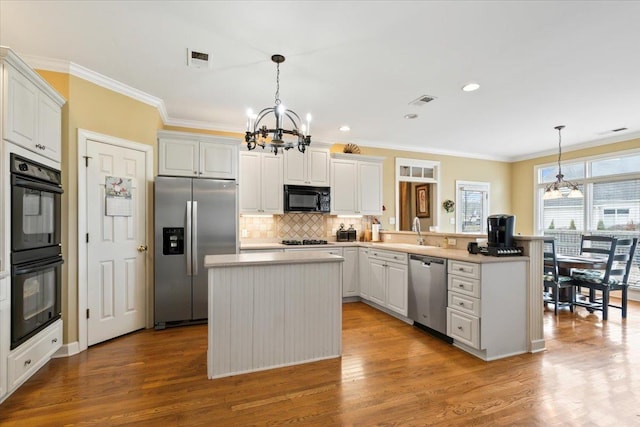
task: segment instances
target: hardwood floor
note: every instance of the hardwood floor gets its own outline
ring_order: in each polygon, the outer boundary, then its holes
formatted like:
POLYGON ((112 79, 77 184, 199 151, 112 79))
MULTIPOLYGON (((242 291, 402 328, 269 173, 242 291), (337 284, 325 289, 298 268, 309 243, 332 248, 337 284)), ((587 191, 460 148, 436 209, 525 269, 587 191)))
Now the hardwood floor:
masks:
POLYGON ((145 426, 234 426, 291 424, 327 426, 352 425, 406 425, 627 426, 640 424, 640 303, 630 302, 628 319, 622 321, 618 310, 613 310, 608 321, 603 323, 599 314, 589 314, 582 308, 575 315, 563 308, 557 317, 548 309, 544 316, 547 351, 537 354, 527 354, 486 363, 362 303, 345 304, 343 310, 343 358, 215 380, 206 379, 206 325, 192 326, 159 331, 145 330, 94 347, 74 357, 52 360, 0 406, 0 426, 128 425, 145 426))

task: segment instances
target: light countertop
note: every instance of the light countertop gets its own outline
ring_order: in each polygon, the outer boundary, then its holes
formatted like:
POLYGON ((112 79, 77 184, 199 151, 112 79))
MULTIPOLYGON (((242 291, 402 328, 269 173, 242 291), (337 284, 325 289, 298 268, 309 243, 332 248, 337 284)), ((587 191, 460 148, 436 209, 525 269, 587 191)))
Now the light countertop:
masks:
MULTIPOLYGON (((446 249, 441 247, 431 246, 422 246, 414 244, 400 243, 355 242, 329 242, 325 245, 284 245, 280 243, 241 243, 241 250, 261 250, 266 251, 270 249, 298 249, 302 248, 309 249, 316 248, 320 249, 334 247, 365 247, 383 250, 387 250, 419 255, 424 255, 481 264, 492 263, 529 261, 529 257, 525 256, 499 257, 481 255, 468 253, 466 249, 446 249)), ((297 252, 285 252, 289 255, 297 252)), ((274 252, 273 254, 282 254, 282 252, 274 252)), ((266 254, 271 252, 262 252, 266 254)))
POLYGON ((317 263, 336 262, 343 262, 344 258, 340 256, 329 254, 325 252, 305 251, 300 252, 264 252, 237 254, 219 255, 209 255, 205 256, 204 263, 205 268, 244 266, 270 265, 287 264, 317 263))

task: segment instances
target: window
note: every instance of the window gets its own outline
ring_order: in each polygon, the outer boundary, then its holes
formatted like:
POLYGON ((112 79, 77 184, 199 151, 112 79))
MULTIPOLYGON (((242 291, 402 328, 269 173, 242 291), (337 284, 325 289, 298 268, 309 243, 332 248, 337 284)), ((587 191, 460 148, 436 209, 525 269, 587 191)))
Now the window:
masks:
POLYGON ((489 194, 490 184, 485 182, 456 181, 456 200, 457 209, 456 232, 461 233, 466 233, 483 234, 487 232, 487 218, 489 210, 489 194))
MULTIPOLYGON (((584 193, 584 198, 578 199, 563 198, 550 200, 543 200, 544 186, 554 180, 557 173, 557 165, 539 165, 536 171, 537 183, 536 214, 537 234, 555 236, 558 252, 566 254, 578 254, 580 244, 580 237, 583 233, 622 236, 640 237, 640 153, 636 150, 597 157, 574 160, 566 164, 562 163, 562 171, 566 179, 578 183, 580 190, 584 193)), ((640 249, 635 255, 635 264, 632 268, 630 285, 640 287, 640 249)))

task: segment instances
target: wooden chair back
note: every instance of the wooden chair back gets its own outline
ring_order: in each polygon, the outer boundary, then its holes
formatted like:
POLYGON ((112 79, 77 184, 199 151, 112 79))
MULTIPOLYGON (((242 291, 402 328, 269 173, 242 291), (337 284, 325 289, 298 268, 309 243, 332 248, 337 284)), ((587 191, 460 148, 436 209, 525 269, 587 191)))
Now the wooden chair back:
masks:
POLYGON ((544 276, 544 281, 550 281, 551 277, 553 282, 557 282, 559 273, 556 252, 555 243, 555 239, 551 238, 552 239, 545 239, 543 240, 544 276))
POLYGON ((614 279, 623 284, 627 284, 633 262, 634 257, 638 242, 638 238, 630 238, 618 238, 616 244, 616 248, 615 252, 612 256, 610 261, 611 267, 608 266, 608 274, 605 278, 605 282, 609 279, 614 279))
POLYGON ((617 239, 618 238, 611 236, 585 235, 581 235, 581 244, 580 255, 591 255, 593 254, 597 256, 610 257, 612 250, 615 250, 617 239))

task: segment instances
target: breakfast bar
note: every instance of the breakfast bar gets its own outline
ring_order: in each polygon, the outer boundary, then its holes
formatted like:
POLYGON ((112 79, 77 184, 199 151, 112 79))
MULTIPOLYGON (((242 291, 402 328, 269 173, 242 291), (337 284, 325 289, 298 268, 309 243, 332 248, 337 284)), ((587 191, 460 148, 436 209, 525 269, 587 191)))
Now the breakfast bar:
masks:
POLYGON ((341 356, 342 310, 342 257, 321 252, 310 251, 293 253, 275 252, 205 256, 205 266, 208 270, 208 350, 207 355, 208 375, 210 379, 333 358, 341 356))

